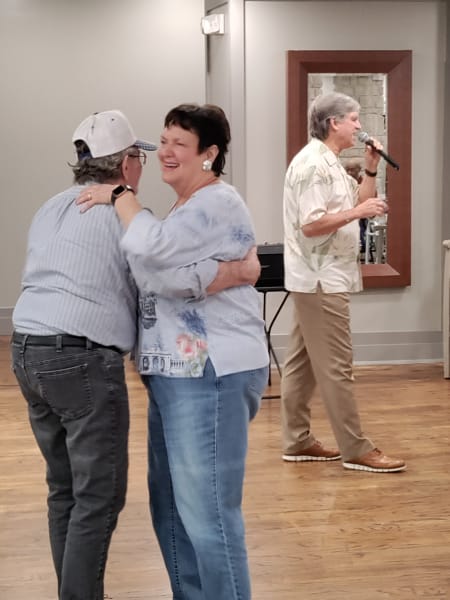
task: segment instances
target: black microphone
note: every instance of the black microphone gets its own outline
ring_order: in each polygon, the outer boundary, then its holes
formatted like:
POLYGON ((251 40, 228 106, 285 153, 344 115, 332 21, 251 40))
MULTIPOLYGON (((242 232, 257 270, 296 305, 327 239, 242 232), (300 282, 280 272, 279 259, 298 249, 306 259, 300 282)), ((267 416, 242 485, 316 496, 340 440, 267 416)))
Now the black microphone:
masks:
POLYGON ((376 148, 374 142, 370 137, 367 132, 360 131, 358 134, 359 141, 364 143, 372 148, 381 156, 393 167, 397 170, 401 167, 387 154, 383 150, 376 148))

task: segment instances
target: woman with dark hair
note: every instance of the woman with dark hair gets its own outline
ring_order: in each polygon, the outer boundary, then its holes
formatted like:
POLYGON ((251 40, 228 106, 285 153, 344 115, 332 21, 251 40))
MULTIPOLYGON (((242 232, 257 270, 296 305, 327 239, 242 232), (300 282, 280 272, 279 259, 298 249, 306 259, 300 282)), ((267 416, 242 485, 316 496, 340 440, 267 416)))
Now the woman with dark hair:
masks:
POLYGON ((115 191, 111 186, 95 186, 85 190, 79 200, 83 210, 94 204, 112 202, 126 230, 122 244, 141 292, 141 306, 150 306, 154 317, 150 325, 142 326, 137 361, 150 398, 149 425, 149 483, 151 512, 155 529, 170 578, 174 598, 186 600, 248 600, 251 596, 242 510, 241 506, 249 421, 256 415, 268 376, 268 357, 258 293, 251 285, 239 285, 196 300, 163 297, 152 292, 151 283, 157 272, 179 262, 181 254, 188 265, 209 259, 229 261, 243 258, 256 244, 249 211, 235 188, 220 180, 230 139, 230 128, 224 112, 218 106, 186 104, 172 109, 166 116, 158 153, 163 180, 175 190, 177 198, 165 220, 161 221, 140 205, 132 189, 115 191), (154 355, 161 358, 158 368, 152 369, 154 355))

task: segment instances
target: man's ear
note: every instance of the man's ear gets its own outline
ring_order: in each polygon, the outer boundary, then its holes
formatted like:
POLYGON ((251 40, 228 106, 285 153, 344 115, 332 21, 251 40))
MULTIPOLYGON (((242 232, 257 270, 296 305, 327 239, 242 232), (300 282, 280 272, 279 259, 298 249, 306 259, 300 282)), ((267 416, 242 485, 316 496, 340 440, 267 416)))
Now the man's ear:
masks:
POLYGON ((335 131, 337 130, 337 122, 335 117, 330 117, 329 122, 330 125, 329 125, 332 130, 335 131))
POLYGON ((130 159, 129 155, 125 155, 122 161, 120 169, 121 171, 121 175, 125 182, 128 183, 129 179, 129 159, 130 159))

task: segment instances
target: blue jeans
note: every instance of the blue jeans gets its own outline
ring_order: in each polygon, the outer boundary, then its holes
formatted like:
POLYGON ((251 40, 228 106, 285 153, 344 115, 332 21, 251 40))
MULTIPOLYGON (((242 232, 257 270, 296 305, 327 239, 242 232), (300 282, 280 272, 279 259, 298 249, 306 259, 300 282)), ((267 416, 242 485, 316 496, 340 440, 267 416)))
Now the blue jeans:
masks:
POLYGON ((110 349, 70 347, 29 346, 19 343, 11 343, 13 369, 23 394, 28 404, 29 418, 35 437, 47 465, 49 535, 53 559, 58 581, 58 597, 62 600, 104 600, 103 584, 105 567, 110 540, 120 512, 124 505, 127 485, 129 412, 123 360, 121 354, 110 349))
POLYGON ((209 359, 202 378, 169 378, 155 375, 142 377, 150 392, 149 431, 149 486, 152 520, 170 578, 174 600, 249 600, 251 596, 243 517, 241 508, 249 423, 258 411, 260 400, 268 379, 268 369, 264 368, 217 377, 209 359))

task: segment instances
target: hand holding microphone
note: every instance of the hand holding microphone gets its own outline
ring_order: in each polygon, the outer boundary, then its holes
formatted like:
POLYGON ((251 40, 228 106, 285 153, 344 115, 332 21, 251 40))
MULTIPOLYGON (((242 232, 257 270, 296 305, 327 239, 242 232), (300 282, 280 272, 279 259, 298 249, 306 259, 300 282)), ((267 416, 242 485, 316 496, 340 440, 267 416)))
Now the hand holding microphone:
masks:
POLYGON ((394 168, 397 170, 401 167, 386 153, 382 150, 377 148, 374 142, 370 137, 367 132, 360 131, 358 134, 359 141, 364 143, 372 148, 382 157, 394 168))

